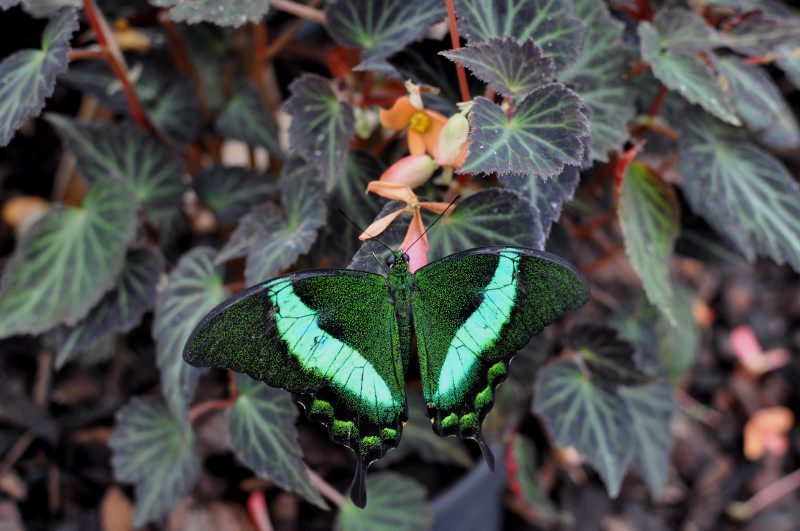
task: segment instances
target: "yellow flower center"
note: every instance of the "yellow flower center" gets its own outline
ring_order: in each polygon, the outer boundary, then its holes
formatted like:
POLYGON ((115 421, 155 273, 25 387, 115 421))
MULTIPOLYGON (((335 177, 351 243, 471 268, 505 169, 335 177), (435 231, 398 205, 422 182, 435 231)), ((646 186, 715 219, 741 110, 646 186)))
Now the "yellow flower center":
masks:
POLYGON ((409 128, 419 133, 423 133, 427 131, 431 124, 431 119, 425 112, 421 111, 416 111, 410 116, 409 121, 409 128))

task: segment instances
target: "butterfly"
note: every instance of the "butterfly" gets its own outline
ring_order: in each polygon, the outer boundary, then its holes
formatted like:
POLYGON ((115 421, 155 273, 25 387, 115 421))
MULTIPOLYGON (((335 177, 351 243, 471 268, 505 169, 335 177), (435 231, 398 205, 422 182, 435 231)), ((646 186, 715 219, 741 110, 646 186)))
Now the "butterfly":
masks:
POLYGON ((511 357, 548 324, 589 300, 589 289, 584 279, 569 262, 549 253, 524 247, 480 247, 444 257, 410 273, 407 254, 396 250, 387 258, 388 275, 345 269, 308 270, 279 277, 248 288, 213 309, 195 328, 182 354, 191 365, 229 368, 289 392, 304 406, 307 416, 326 425, 332 441, 352 448, 358 459, 350 497, 359 508, 366 505, 365 475, 368 465, 399 444, 407 413, 405 376, 411 360, 412 336, 415 340, 423 395, 436 434, 476 440, 491 468, 494 459, 481 433, 481 423, 493 404, 495 386, 505 379, 511 357))

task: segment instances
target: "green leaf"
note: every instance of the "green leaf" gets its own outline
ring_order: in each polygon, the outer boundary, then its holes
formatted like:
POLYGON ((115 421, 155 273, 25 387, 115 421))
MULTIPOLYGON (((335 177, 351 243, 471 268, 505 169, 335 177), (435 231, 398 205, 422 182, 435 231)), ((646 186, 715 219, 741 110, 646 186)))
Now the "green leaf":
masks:
POLYGON ((511 492, 522 500, 527 507, 534 510, 539 516, 548 521, 557 519, 559 515, 556 507, 539 485, 537 479, 536 450, 531 440, 518 433, 514 433, 511 448, 511 459, 507 460, 507 472, 509 476, 509 484, 511 492), (509 462, 514 466, 508 466, 509 462))
POLYGON ((185 45, 187 56, 197 76, 195 81, 200 87, 198 92, 208 110, 215 115, 219 113, 228 99, 225 92, 226 81, 224 72, 231 56, 235 53, 232 43, 234 31, 228 28, 221 28, 212 24, 202 23, 193 25, 181 24, 177 26, 185 45))
POLYGON ((670 465, 670 454, 674 441, 671 433, 670 424, 675 408, 672 387, 665 382, 655 382, 647 385, 633 388, 629 387, 620 389, 620 393, 631 415, 635 445, 634 457, 632 465, 640 471, 646 482, 654 499, 658 497, 667 482, 670 465))
POLYGON ((790 150, 800 146, 800 130, 797 119, 785 99, 778 86, 762 68, 748 64, 734 56, 717 59, 716 64, 721 76, 729 84, 736 110, 747 127, 756 133, 760 142, 769 147, 778 150, 790 150))
POLYGON ((615 389, 619 386, 628 385, 639 385, 645 383, 648 378, 638 367, 636 363, 634 347, 631 343, 617 336, 617 331, 611 328, 599 325, 583 325, 574 328, 570 333, 568 339, 570 347, 581 357, 594 382, 602 386, 615 389))
POLYGON ((628 123, 632 120, 636 112, 634 91, 629 79, 631 55, 623 43, 623 24, 611 17, 606 3, 593 0, 575 0, 575 14, 587 27, 578 59, 559 75, 558 79, 578 92, 581 98, 590 109, 591 155, 594 160, 608 162, 608 152, 620 148, 629 137, 628 123))
POLYGON ((618 496, 622 480, 633 456, 633 449, 630 444, 632 434, 631 419, 624 402, 616 392, 597 385, 572 362, 560 360, 542 369, 538 374, 534 389, 534 400, 533 411, 542 418, 556 445, 560 447, 574 446, 601 475, 611 498, 618 496))
POLYGON ((292 82, 289 88, 292 94, 286 102, 285 111, 293 118, 289 130, 290 145, 305 159, 313 163, 321 173, 328 189, 332 189, 338 180, 345 165, 348 144, 354 133, 355 121, 353 109, 347 102, 341 101, 331 87, 331 81, 314 74, 303 74, 292 82))
POLYGON ((662 40, 668 40, 669 36, 662 35, 662 30, 672 28, 666 20, 655 18, 655 26, 647 22, 641 23, 638 28, 642 59, 651 66, 653 74, 666 86, 681 93, 689 102, 698 104, 708 111, 726 122, 736 125, 742 124, 735 112, 730 94, 717 75, 701 58, 693 54, 671 50, 662 46, 662 40))
POLYGON ((5 268, 0 289, 0 338, 20 334, 37 334, 61 324, 73 324, 82 319, 115 283, 116 278, 123 266, 126 248, 135 235, 137 202, 131 200, 129 188, 121 181, 110 179, 93 185, 88 191, 82 207, 57 206, 42 217, 26 232, 5 268))
POLYGON ((590 133, 584 105, 577 94, 560 84, 552 84, 538 88, 518 105, 511 116, 507 115, 500 106, 483 97, 475 98, 470 115, 470 136, 469 153, 460 171, 464 173, 496 173, 500 174, 523 173, 545 178, 554 176, 561 172, 566 165, 580 165, 584 155, 584 140, 590 133))
POLYGON ((25 12, 36 18, 53 18, 63 7, 82 7, 82 0, 23 0, 20 2, 11 0, 12 5, 19 3, 25 12))
POLYGON ((337 516, 335 528, 340 531, 414 531, 430 529, 432 514, 426 499, 425 488, 410 478, 391 472, 369 474, 366 482, 368 497, 368 504, 363 510, 356 507, 348 497, 341 507, 337 516))
POLYGON ((142 316, 153 307, 156 299, 156 286, 164 266, 163 257, 157 249, 146 248, 141 250, 129 251, 121 272, 117 278, 115 288, 106 294, 81 322, 74 327, 64 330, 64 337, 56 357, 56 367, 60 368, 82 350, 109 333, 116 332, 127 332, 140 323, 142 316))
POLYGON ((574 16, 572 3, 567 0, 456 0, 456 9, 459 19, 459 30, 473 43, 499 37, 512 37, 521 42, 530 38, 554 59, 557 69, 561 70, 577 57, 584 31, 584 24, 574 16))
POLYGON ((580 169, 575 166, 566 166, 560 175, 546 180, 530 175, 513 174, 500 176, 499 181, 503 186, 516 192, 529 200, 538 209, 543 233, 545 240, 549 235, 553 224, 559 220, 565 202, 572 199, 580 179, 580 169))
POLYGON ((778 263, 788 262, 796 271, 800 271, 800 186, 784 165, 776 158, 752 144, 734 139, 735 132, 703 116, 688 116, 684 121, 680 144, 679 168, 685 179, 684 188, 689 205, 697 213, 705 217, 711 226, 724 235, 751 261, 757 254, 769 256, 778 263))
MULTIPOLYGON (((514 192, 496 188, 490 188, 472 194, 458 204, 456 208, 436 224, 436 229, 427 234, 430 245, 428 258, 430 262, 469 248, 496 245, 515 245, 539 249, 543 249, 544 239, 539 220, 539 214, 534 205, 514 192)), ((354 257, 348 267, 352 269, 385 273, 381 268, 390 252, 373 239, 364 243, 354 257)), ((411 217, 407 214, 401 214, 380 236, 380 241, 392 248, 396 248, 403 242, 411 217)), ((402 207, 398 202, 389 202, 377 216, 381 217, 402 207)), ((437 217, 423 210, 423 220, 427 228, 437 217)))
POLYGON ((280 222, 282 215, 280 208, 272 202, 269 202, 255 207, 242 217, 228 240, 215 259, 215 263, 220 264, 233 259, 247 256, 255 241, 263 233, 271 232, 280 222))
POLYGON ((619 186, 618 215, 626 251, 632 265, 642 282, 646 295, 669 319, 674 321, 671 304, 672 290, 669 274, 669 263, 680 228, 680 216, 678 202, 673 189, 658 176, 643 164, 633 162, 627 169, 619 186))
POLYGON ((83 124, 59 115, 48 114, 47 119, 55 127, 66 147, 74 156, 80 172, 89 183, 102 182, 113 177, 119 177, 127 182, 146 211, 149 220, 156 228, 164 240, 176 233, 182 221, 181 200, 184 191, 183 176, 185 171, 179 158, 154 138, 133 124, 107 125, 83 124))
POLYGON ((770 5, 782 7, 781 13, 768 13, 760 11, 751 11, 733 24, 725 24, 722 38, 725 45, 738 52, 747 55, 764 55, 774 53, 782 48, 797 48, 800 43, 798 30, 800 26, 793 12, 782 5, 775 2, 770 5))
POLYGON ((361 48, 361 59, 384 58, 400 50, 421 35, 432 25, 444 19, 445 13, 444 4, 437 0, 337 0, 328 4, 326 11, 327 22, 326 29, 337 43, 347 48, 361 48))
POLYGON ((245 275, 248 285, 271 278, 294 263, 300 255, 307 253, 316 240, 319 229, 325 224, 327 213, 324 198, 324 188, 313 168, 309 164, 291 160, 284 167, 284 171, 281 177, 281 201, 283 212, 275 208, 269 209, 260 230, 256 233, 248 252, 245 275))
POLYGON ((182 256, 171 273, 164 289, 159 295, 156 306, 153 333, 156 343, 157 364, 161 373, 162 389, 169 409, 176 418, 184 419, 198 379, 203 371, 184 362, 182 355, 184 346, 196 324, 212 309, 230 294, 224 286, 222 274, 214 265, 215 251, 208 247, 197 247, 182 256))
POLYGON ((684 286, 678 285, 674 291, 673 300, 673 314, 677 323, 675 326, 660 313, 656 325, 656 330, 659 338, 658 349, 658 355, 666 370, 668 378, 672 384, 677 384, 690 369, 694 363, 700 345, 701 331, 694 317, 693 305, 694 297, 692 292, 684 286))
POLYGON ((185 22, 192 24, 203 22, 212 22, 219 25, 239 27, 247 23, 258 23, 269 10, 270 4, 269 0, 225 0, 221 2, 217 0, 149 0, 152 5, 167 8, 170 18, 178 22, 185 22))
POLYGON ((236 88, 219 115, 215 124, 216 129, 219 133, 227 138, 237 139, 255 147, 263 147, 273 154, 280 154, 282 151, 279 144, 277 127, 273 118, 266 108, 257 89, 249 82, 243 82, 236 88))
POLYGON ((42 36, 41 48, 21 50, 6 57, 0 64, 0 118, 0 147, 8 144, 25 119, 37 116, 43 108, 46 99, 52 95, 57 77, 66 71, 69 60, 68 55, 70 48, 69 42, 73 34, 78 28, 76 9, 62 9, 47 25, 42 36))
MULTIPOLYGON (((139 99, 152 122, 171 139, 178 143, 185 143, 196 135, 200 126, 200 113, 195 91, 190 79, 176 70, 162 59, 149 56, 127 55, 128 67, 139 99)), ((79 63, 71 68, 62 78, 66 83, 83 92, 88 92, 117 112, 130 114, 130 108, 119 81, 105 62, 92 61, 79 63)))
POLYGON ((722 40, 714 28, 707 23, 702 17, 689 9, 677 7, 669 7, 658 11, 654 18, 654 24, 658 32, 658 40, 661 51, 669 50, 674 52, 685 53, 708 51, 722 44, 722 40))
POLYGON ((786 75, 795 88, 800 88, 800 55, 797 54, 797 49, 800 48, 800 43, 795 43, 791 45, 783 46, 776 51, 776 55, 779 56, 775 63, 786 75))
POLYGON ((277 193, 277 186, 275 182, 271 182, 264 174, 250 171, 241 167, 228 167, 220 165, 215 165, 200 170, 195 176, 194 186, 200 201, 211 209, 219 222, 224 225, 233 224, 256 204, 262 203, 277 193))
POLYGON ((404 426, 401 440, 398 447, 385 455, 381 460, 374 464, 384 467, 392 465, 402 461, 410 455, 415 455, 427 463, 441 463, 457 465, 466 468, 472 468, 473 460, 462 441, 453 437, 441 437, 432 430, 430 419, 426 413, 425 405, 418 394, 408 393, 408 420, 404 426))
POLYGON ((449 59, 467 68, 478 78, 485 82, 500 94, 511 97, 525 97, 538 87, 555 78, 555 67, 552 58, 544 55, 542 48, 529 39, 521 44, 511 37, 497 38, 440 53, 449 59))
POLYGON ((200 475, 202 464, 197 440, 189 425, 175 420, 160 399, 135 397, 117 413, 116 424, 109 441, 112 452, 112 464, 115 478, 119 481, 136 484, 136 499, 133 515, 133 526, 138 528, 163 517, 189 492, 200 475))
POLYGON ((326 503, 311 483, 306 472, 295 426, 297 410, 289 394, 284 391, 270 387, 241 374, 236 374, 236 381, 239 394, 228 415, 228 426, 231 444, 238 458, 259 475, 273 482, 281 488, 298 494, 311 503, 323 509, 328 509, 326 503))

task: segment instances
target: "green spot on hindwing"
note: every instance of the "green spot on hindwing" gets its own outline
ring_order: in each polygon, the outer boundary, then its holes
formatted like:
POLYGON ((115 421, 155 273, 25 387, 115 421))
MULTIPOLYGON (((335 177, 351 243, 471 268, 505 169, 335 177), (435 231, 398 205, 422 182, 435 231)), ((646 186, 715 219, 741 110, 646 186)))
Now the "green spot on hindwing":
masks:
POLYGON ((490 367, 488 373, 488 377, 490 385, 491 386, 495 385, 501 381, 506 377, 508 370, 507 365, 503 362, 498 362, 490 367))
POLYGON ((331 403, 324 400, 315 399, 312 404, 310 410, 310 414, 313 416, 322 416, 328 419, 333 419, 335 415, 334 409, 331 403))
POLYGON ((442 419, 441 424, 443 428, 448 429, 455 427, 459 423, 459 418, 456 413, 452 413, 442 419))
POLYGON ((463 434, 468 435, 472 435, 478 432, 480 428, 480 424, 477 413, 472 412, 462 416, 459 421, 461 430, 463 434))
POLYGON ((338 439, 345 440, 354 439, 358 436, 359 432, 354 422, 335 419, 331 427, 332 432, 338 439))

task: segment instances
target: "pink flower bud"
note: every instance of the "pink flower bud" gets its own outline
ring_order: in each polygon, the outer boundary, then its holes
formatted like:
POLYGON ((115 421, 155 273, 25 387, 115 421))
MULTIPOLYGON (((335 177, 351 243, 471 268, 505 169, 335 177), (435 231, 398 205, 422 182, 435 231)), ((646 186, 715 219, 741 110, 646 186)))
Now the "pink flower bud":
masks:
POLYGON ((431 157, 426 154, 421 155, 412 155, 402 158, 389 167, 380 177, 381 182, 403 183, 408 185, 412 188, 419 186, 428 180, 439 166, 431 157))

